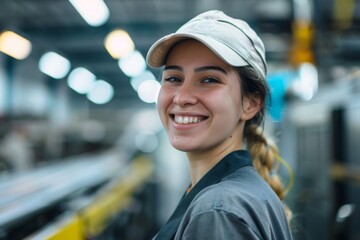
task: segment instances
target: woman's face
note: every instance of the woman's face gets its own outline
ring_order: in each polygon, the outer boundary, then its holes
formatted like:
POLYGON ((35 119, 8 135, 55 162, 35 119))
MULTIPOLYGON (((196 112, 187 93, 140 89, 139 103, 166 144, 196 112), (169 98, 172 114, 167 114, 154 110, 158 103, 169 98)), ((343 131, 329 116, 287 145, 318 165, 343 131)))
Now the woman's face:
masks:
POLYGON ((242 145, 242 135, 245 117, 243 110, 239 76, 234 68, 223 61, 202 43, 194 40, 187 40, 175 46, 168 56, 162 79, 162 85, 157 104, 160 117, 169 137, 171 143, 176 149, 187 152, 201 152, 216 149, 223 151, 240 149, 242 145))

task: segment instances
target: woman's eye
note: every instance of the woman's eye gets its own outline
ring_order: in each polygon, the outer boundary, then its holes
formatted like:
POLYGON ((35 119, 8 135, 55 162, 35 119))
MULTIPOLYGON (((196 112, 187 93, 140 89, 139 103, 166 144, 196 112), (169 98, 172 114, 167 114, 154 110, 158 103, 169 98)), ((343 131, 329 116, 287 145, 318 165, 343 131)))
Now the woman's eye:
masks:
POLYGON ((178 78, 173 76, 168 76, 170 77, 165 77, 164 80, 166 82, 178 82, 182 81, 178 78))
POLYGON ((201 81, 204 83, 219 83, 220 81, 218 79, 209 77, 207 78, 205 78, 201 81))

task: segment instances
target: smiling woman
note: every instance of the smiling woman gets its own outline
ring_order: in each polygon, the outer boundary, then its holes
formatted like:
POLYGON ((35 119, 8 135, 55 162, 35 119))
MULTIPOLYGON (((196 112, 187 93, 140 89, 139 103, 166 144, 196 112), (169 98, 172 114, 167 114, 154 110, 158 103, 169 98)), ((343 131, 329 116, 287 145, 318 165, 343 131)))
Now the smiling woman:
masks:
MULTIPOLYGON (((204 150, 212 150, 216 156, 230 146, 233 150, 241 148, 242 131, 244 120, 239 124, 240 117, 244 118, 246 114, 242 114, 239 77, 235 68, 226 64, 203 44, 194 40, 186 40, 176 45, 170 53, 167 59, 166 66, 163 75, 163 82, 158 101, 158 106, 161 118, 169 136, 171 144, 176 148, 189 154, 197 158, 196 154, 204 150), (188 118, 198 119, 197 122, 189 123, 188 118), (228 138, 233 133, 234 137, 228 138)), ((192 181, 195 182, 205 173, 198 172, 192 181)), ((205 161, 209 169, 217 160, 213 161, 205 161)))
POLYGON ((154 44, 148 52, 147 61, 151 67, 164 67, 161 88, 158 99, 158 112, 173 147, 188 154, 191 176, 191 184, 173 214, 154 239, 293 239, 288 224, 291 216, 290 212, 282 203, 285 194, 281 184, 275 173, 271 173, 277 148, 262 135, 262 131, 258 130, 263 121, 264 103, 269 91, 265 79, 266 73, 265 50, 262 42, 253 30, 244 22, 230 17, 219 11, 210 11, 199 15, 182 26, 176 33, 165 36, 154 44))

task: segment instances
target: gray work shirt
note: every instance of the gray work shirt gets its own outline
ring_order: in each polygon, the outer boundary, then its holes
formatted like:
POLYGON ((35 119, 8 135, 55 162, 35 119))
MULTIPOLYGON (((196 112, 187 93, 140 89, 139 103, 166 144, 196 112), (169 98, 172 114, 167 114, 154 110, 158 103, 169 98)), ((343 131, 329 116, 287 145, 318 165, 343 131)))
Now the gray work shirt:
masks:
POLYGON ((292 236, 286 218, 282 202, 271 188, 252 166, 250 154, 246 151, 242 150, 237 150, 227 155, 211 169, 196 183, 188 194, 184 195, 179 204, 169 219, 154 238, 155 240, 186 239, 200 240, 203 239, 209 240, 222 239, 228 240, 237 239, 291 240, 292 236))
POLYGON ((203 239, 209 240, 222 239, 228 240, 235 239, 241 239, 288 240, 292 239, 291 234, 282 203, 278 197, 268 184, 263 179, 252 166, 246 166, 238 169, 229 175, 225 177, 218 183, 207 187, 197 194, 189 206, 185 213, 175 236, 176 240, 192 239, 196 240, 203 239))

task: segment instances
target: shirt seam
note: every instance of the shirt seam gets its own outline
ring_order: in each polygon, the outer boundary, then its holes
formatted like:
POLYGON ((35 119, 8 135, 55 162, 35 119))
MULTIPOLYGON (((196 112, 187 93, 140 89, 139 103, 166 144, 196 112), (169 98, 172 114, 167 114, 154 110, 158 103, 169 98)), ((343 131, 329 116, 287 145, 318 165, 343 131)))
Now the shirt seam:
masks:
POLYGON ((213 208, 213 209, 202 211, 195 214, 194 214, 189 222, 189 223, 194 219, 201 216, 202 215, 207 213, 216 212, 223 212, 230 217, 236 221, 248 227, 251 231, 253 233, 260 239, 262 239, 262 237, 258 235, 258 234, 243 218, 231 212, 227 211, 224 209, 217 208, 213 208))

